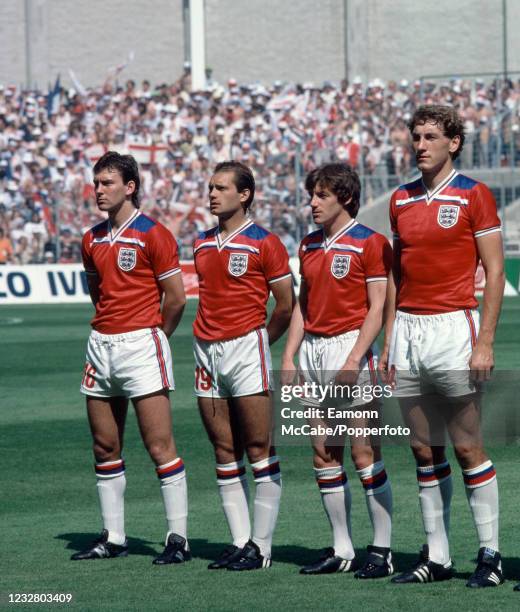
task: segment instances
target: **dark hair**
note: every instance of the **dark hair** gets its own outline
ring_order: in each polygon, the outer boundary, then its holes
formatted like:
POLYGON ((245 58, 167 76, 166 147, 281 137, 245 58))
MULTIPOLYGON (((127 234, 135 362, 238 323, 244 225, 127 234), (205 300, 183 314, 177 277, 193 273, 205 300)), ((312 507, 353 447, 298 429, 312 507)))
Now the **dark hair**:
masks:
POLYGON ((139 209, 139 194, 140 182, 139 171, 137 163, 133 156, 129 155, 122 155, 114 151, 108 151, 97 161, 93 168, 94 175, 106 169, 118 171, 122 178, 124 184, 128 184, 129 180, 135 182, 135 189, 132 195, 132 202, 135 207, 139 209))
POLYGON ((242 163, 234 160, 218 163, 214 170, 214 174, 221 172, 232 172, 234 176, 234 183, 239 193, 243 192, 246 189, 250 191, 250 195, 244 204, 244 208, 247 212, 253 201, 255 192, 255 180, 252 172, 249 167, 242 163))
POLYGON ((352 169, 349 165, 342 163, 328 163, 320 166, 311 171, 306 178, 305 187, 311 198, 317 185, 330 191, 337 197, 339 203, 342 204, 352 218, 356 217, 359 211, 361 186, 359 177, 356 171, 352 169))
POLYGON ((412 134, 416 125, 422 125, 428 122, 434 123, 441 129, 444 135, 450 139, 459 136, 460 140, 460 144, 458 148, 451 156, 453 160, 457 159, 463 148, 465 136, 464 124, 456 109, 450 106, 438 105, 423 105, 417 109, 408 124, 408 128, 412 134))

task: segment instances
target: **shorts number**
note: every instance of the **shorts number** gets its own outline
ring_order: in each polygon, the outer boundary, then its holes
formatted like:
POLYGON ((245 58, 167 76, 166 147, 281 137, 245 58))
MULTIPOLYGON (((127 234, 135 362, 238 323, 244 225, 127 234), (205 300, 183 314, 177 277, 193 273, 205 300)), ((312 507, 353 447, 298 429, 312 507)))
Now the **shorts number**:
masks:
POLYGON ((95 377, 96 372, 95 368, 91 364, 87 362, 84 369, 84 374, 82 384, 85 388, 92 389, 95 384, 95 377))
POLYGON ((205 368, 197 366, 195 372, 195 385, 196 389, 202 391, 206 391, 210 390, 212 381, 211 382, 211 377, 205 369, 205 368))

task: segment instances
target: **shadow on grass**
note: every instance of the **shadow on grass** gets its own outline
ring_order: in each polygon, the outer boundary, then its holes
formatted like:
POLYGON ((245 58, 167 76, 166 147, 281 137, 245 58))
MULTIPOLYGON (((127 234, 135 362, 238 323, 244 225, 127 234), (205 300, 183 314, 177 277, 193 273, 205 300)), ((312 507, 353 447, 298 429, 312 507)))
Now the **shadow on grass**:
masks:
MULTIPOLYGON (((520 559, 517 555, 517 557, 502 557, 502 563, 504 574, 506 580, 520 581, 520 559)), ((520 555, 520 548, 519 550, 519 557, 520 555)))
MULTIPOLYGON (((282 546, 273 546, 272 556, 274 562, 289 563, 298 566, 316 557, 319 552, 302 546, 282 546)), ((224 550, 231 543, 227 542, 209 542, 208 540, 196 538, 190 538, 190 548, 194 557, 212 561, 221 555, 224 550)))
MULTIPOLYGON (((272 552, 273 563, 286 563, 299 567, 316 561, 321 555, 323 548, 312 548, 296 545, 274 545, 272 552)), ((196 539, 190 538, 190 547, 194 557, 205 559, 209 561, 217 558, 229 544, 228 542, 222 543, 209 542, 203 539, 196 539)), ((394 555, 394 565, 398 571, 404 571, 412 566, 417 560, 418 554, 412 553, 398 553, 394 555)), ((363 564, 367 555, 366 549, 357 548, 355 551, 359 563, 363 564)))
MULTIPOLYGON (((62 534, 58 534, 54 539, 63 540, 67 542, 66 548, 72 552, 83 550, 91 546, 96 539, 99 538, 99 533, 66 533, 62 534)), ((128 540, 129 550, 129 554, 156 557, 160 549, 150 546, 150 545, 155 543, 138 538, 129 537, 128 540)))

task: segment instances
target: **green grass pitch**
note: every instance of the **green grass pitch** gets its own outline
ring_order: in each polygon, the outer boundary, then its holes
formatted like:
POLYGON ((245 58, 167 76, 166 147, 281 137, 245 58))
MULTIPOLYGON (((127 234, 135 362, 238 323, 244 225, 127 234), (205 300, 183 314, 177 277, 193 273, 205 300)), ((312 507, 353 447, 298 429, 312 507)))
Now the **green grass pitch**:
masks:
MULTIPOLYGON (((165 526, 158 482, 138 434, 134 415, 130 410, 124 450, 127 466, 126 524, 132 553, 128 558, 72 563, 69 555, 88 543, 101 529, 84 401, 78 390, 92 309, 88 305, 0 307, 0 436, 1 454, 0 487, 1 503, 0 606, 7 604, 7 593, 73 593, 73 607, 84 610, 153 610, 190 609, 198 610, 281 609, 379 609, 463 610, 520 609, 520 594, 511 590, 520 577, 520 538, 518 534, 519 466, 520 450, 515 443, 488 448, 498 472, 501 498, 501 537, 507 583, 500 588, 474 592, 463 585, 473 568, 477 542, 459 473, 453 458, 454 488, 451 540, 457 575, 450 583, 398 587, 385 580, 372 582, 356 581, 352 575, 299 576, 299 565, 314 559, 317 549, 330 545, 330 531, 313 478, 310 450, 307 446, 279 446, 284 482, 282 505, 274 543, 272 569, 243 574, 207 571, 206 566, 229 540, 216 487, 211 449, 199 420, 192 388, 191 325, 197 303, 190 301, 180 328, 172 340, 177 391, 173 394, 174 426, 177 443, 187 468, 190 507, 189 536, 195 560, 182 566, 152 567, 151 558, 162 548, 165 526)), ((394 492, 394 548, 397 568, 404 568, 414 561, 423 539, 413 461, 407 447, 395 446, 385 448, 385 461, 394 492)), ((506 298, 496 345, 497 367, 520 370, 520 298, 506 298)), ((353 540, 360 554, 370 541, 371 531, 362 490, 352 466, 346 463, 353 493, 353 540)), ((280 342, 273 349, 274 362, 279 364, 280 342)), ((58 604, 39 604, 40 609, 51 609, 58 604)))

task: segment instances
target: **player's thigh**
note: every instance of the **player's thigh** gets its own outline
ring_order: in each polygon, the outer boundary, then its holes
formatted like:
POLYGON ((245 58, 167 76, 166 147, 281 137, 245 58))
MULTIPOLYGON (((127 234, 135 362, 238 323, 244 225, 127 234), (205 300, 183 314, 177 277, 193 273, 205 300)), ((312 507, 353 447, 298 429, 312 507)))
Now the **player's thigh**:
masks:
POLYGON ((450 398, 462 398, 475 392, 477 388, 471 378, 469 370, 469 363, 478 332, 479 326, 478 312, 464 310, 427 317, 424 326, 424 333, 421 338, 420 347, 422 352, 421 361, 430 382, 434 386, 437 393, 450 398))
POLYGON ((198 397, 197 400, 201 418, 209 439, 213 446, 217 455, 217 460, 221 463, 227 463, 241 459, 243 455, 243 446, 239 424, 235 414, 233 412, 228 399, 224 398, 216 398, 198 397))
POLYGON ((172 432, 172 421, 169 394, 167 390, 163 390, 152 394, 138 397, 132 399, 136 413, 138 423, 143 441, 148 451, 156 463, 161 463, 169 461, 177 456, 175 445, 172 432))
POLYGON ((216 369, 216 361, 214 357, 219 348, 220 343, 216 342, 209 342, 193 337, 193 348, 195 363, 195 386, 194 390, 197 397, 204 398, 219 398, 221 394, 218 384, 218 377, 216 369))
POLYGON ((151 395, 163 390, 174 390, 172 358, 169 342, 162 330, 157 328, 150 328, 122 334, 119 341, 115 343, 112 349, 111 360, 113 377, 126 396, 133 399, 151 395))
POLYGON ((109 343, 105 341, 107 337, 93 330, 88 339, 84 370, 80 388, 81 393, 89 397, 109 398, 124 395, 121 390, 112 379, 111 364, 111 349, 109 343))
POLYGON ((323 344, 323 340, 309 334, 305 334, 300 346, 298 354, 299 370, 299 374, 301 382, 306 382, 320 384, 326 384, 328 380, 324 382, 322 379, 322 373, 317 355, 319 345, 323 344))
POLYGON ((232 398, 233 409, 236 415, 242 437, 243 442, 250 461, 258 461, 269 456, 271 451, 272 434, 273 424, 273 412, 271 395, 267 393, 258 393, 260 394, 236 397, 232 398))
POLYGON ((397 311, 390 341, 388 367, 391 372, 395 385, 393 392, 393 396, 400 399, 404 398, 412 401, 419 396, 423 396, 435 390, 432 384, 420 374, 419 367, 422 348, 424 342, 417 341, 418 334, 417 330, 424 325, 423 319, 417 316, 397 311))
POLYGON ((218 362, 219 380, 232 398, 264 394, 274 389, 272 378, 272 364, 266 328, 255 330, 244 336, 223 343, 224 351, 218 362))
POLYGON ((126 398, 122 397, 100 398, 87 395, 86 402, 88 419, 94 445, 94 451, 97 461, 107 461, 119 459, 123 444, 123 436, 128 406, 128 402, 126 398))

